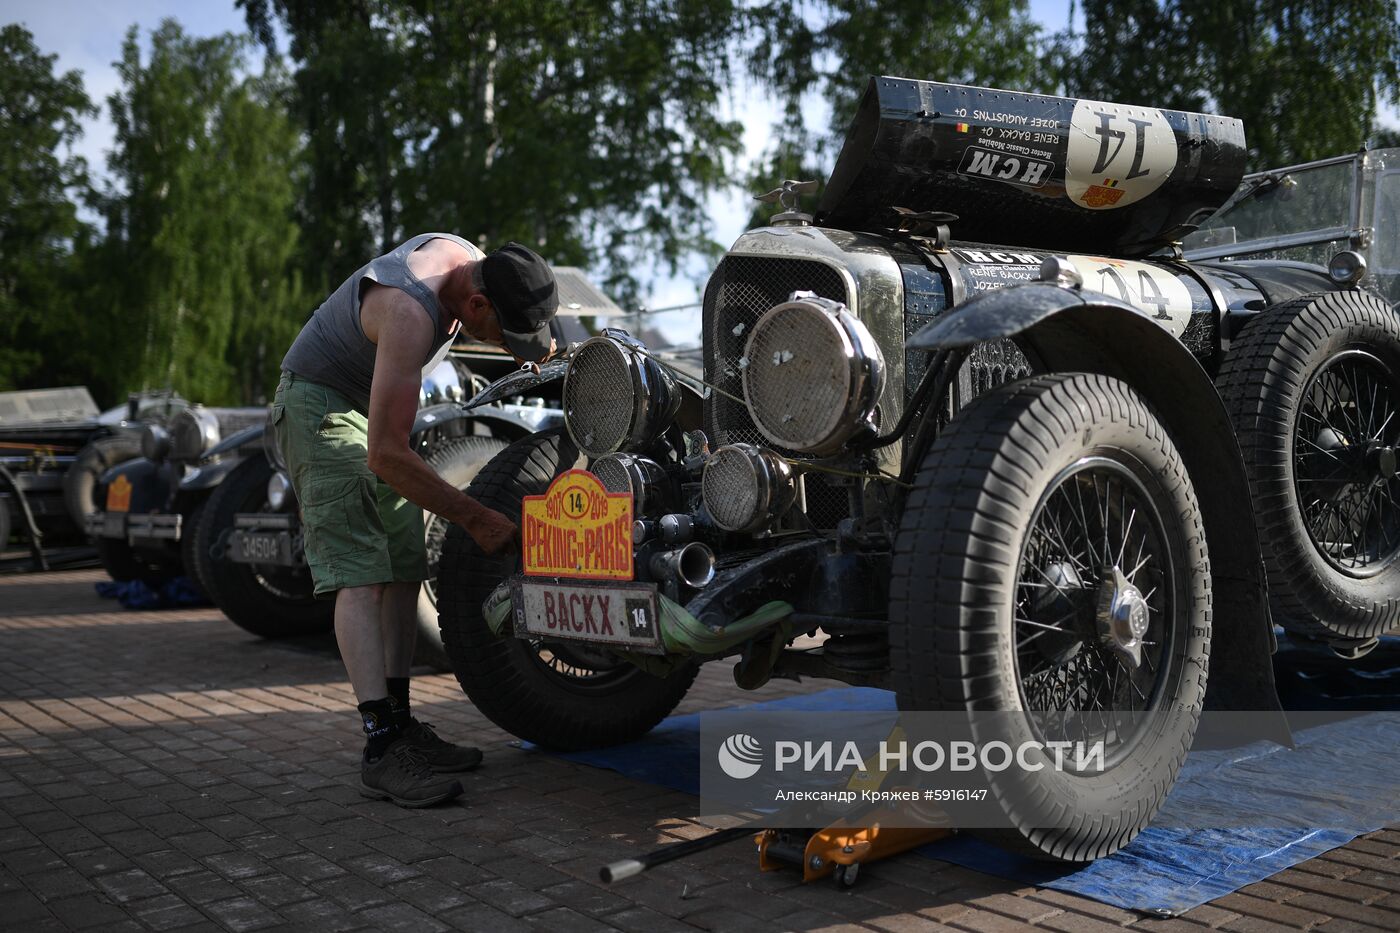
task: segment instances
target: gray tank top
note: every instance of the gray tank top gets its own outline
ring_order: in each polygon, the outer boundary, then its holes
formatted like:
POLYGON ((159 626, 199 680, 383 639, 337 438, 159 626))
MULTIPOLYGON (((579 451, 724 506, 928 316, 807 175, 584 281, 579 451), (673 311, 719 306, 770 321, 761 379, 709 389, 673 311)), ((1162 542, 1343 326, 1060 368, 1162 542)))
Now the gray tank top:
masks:
POLYGON ((425 373, 444 358, 453 338, 448 332, 451 321, 432 289, 414 275, 406 261, 412 252, 433 239, 446 239, 465 247, 479 260, 484 255, 475 245, 453 234, 428 232, 411 238, 390 252, 371 261, 347 278, 315 312, 302 329, 282 361, 281 369, 336 390, 353 401, 359 410, 367 413, 377 348, 363 333, 360 315, 362 282, 366 280, 400 289, 415 299, 433 321, 436 336, 424 363, 425 373))

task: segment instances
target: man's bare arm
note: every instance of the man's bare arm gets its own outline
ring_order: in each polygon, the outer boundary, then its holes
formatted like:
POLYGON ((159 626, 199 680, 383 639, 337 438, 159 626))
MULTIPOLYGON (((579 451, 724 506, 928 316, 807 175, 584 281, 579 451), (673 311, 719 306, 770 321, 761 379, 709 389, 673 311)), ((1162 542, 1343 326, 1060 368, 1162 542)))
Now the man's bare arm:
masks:
POLYGON ((434 338, 432 324, 417 303, 397 289, 379 288, 364 297, 367 302, 374 301, 378 306, 373 309, 378 339, 368 418, 368 465, 371 470, 406 499, 465 528, 488 554, 508 545, 516 527, 510 519, 468 497, 441 478, 410 447, 410 435, 417 411, 421 384, 421 364, 434 338))

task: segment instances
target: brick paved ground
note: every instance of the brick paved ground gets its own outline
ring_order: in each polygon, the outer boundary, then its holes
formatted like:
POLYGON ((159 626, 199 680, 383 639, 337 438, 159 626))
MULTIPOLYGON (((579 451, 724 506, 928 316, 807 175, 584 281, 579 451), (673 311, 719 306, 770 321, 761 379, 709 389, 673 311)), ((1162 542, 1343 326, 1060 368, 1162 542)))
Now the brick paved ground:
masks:
MULTIPOLYGON (((359 744, 348 685, 329 641, 284 646, 251 639, 214 611, 118 612, 92 594, 97 571, 0 577, 0 929, 265 929, 674 930, 923 929, 1104 931, 1125 926, 1155 930, 1400 929, 1400 832, 1382 831, 1171 921, 1151 920, 1076 897, 1030 888, 912 855, 869 866, 849 893, 824 884, 803 887, 792 872, 761 875, 742 841, 608 889, 595 880, 603 861, 704 831, 687 820, 694 798, 517 748, 467 704, 449 675, 415 679, 418 710, 450 737, 484 746, 488 765, 466 778, 463 804, 410 812, 359 798, 354 785, 359 744)), ((683 709, 710 708, 738 701, 723 669, 707 670, 683 709)))

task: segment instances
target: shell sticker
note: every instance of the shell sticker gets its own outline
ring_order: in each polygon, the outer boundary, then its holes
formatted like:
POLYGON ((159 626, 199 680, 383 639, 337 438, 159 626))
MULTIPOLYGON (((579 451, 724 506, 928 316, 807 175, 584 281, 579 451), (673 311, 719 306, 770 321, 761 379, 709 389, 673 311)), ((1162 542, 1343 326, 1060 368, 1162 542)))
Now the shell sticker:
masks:
POLYGON ((1086 100, 1078 100, 1073 110, 1067 148, 1065 188, 1067 196, 1080 206, 1093 210, 1121 208, 1141 200, 1156 191, 1170 176, 1178 161, 1178 149, 1175 135, 1161 110, 1086 100))
POLYGON ((133 489, 133 485, 126 475, 122 474, 116 477, 107 489, 106 502, 106 512, 129 512, 130 505, 133 489))

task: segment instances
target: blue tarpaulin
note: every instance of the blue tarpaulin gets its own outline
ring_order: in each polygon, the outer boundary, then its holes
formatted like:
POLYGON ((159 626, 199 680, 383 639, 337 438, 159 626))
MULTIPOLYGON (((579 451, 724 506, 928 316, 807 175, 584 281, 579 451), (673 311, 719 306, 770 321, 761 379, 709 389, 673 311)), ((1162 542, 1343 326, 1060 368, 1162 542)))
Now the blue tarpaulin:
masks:
POLYGON ((103 581, 95 584, 96 593, 103 598, 115 598, 124 608, 136 610, 164 609, 208 605, 209 601, 198 587, 186 577, 179 576, 154 584, 149 584, 141 580, 121 582, 103 581))
MULTIPOLYGON (((1220 813, 1220 824, 1238 826, 1238 811, 1282 795, 1290 800, 1294 826, 1286 828, 1149 828, 1120 852, 1086 866, 1060 866, 1015 856, 966 834, 920 849, 920 854, 999 876, 1090 897, 1120 907, 1162 915, 1175 915, 1343 844, 1359 834, 1391 823, 1400 813, 1395 791, 1400 762, 1400 725, 1396 716, 1362 713, 1296 731, 1294 749, 1263 742, 1242 748, 1192 751, 1163 812, 1189 813, 1197 826, 1210 826, 1212 813, 1220 813), (1317 825, 1297 825, 1297 812, 1313 817, 1317 825)), ((1283 642, 1275 661, 1280 695, 1292 710, 1400 710, 1400 639, 1390 638, 1360 662, 1346 663, 1315 648, 1283 642)), ((698 795, 700 718, 704 713, 670 717, 640 741, 608 749, 564 755, 568 759, 612 770, 642 781, 698 795)), ((747 710, 893 710, 895 701, 891 693, 867 688, 842 688, 752 705, 747 710)))

